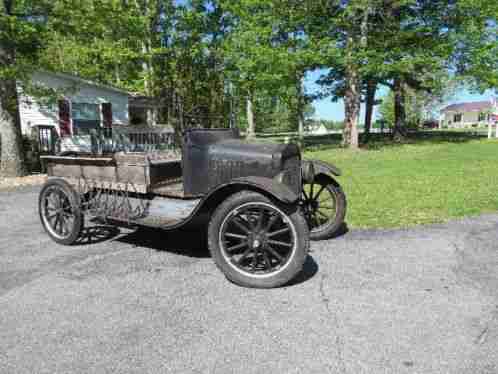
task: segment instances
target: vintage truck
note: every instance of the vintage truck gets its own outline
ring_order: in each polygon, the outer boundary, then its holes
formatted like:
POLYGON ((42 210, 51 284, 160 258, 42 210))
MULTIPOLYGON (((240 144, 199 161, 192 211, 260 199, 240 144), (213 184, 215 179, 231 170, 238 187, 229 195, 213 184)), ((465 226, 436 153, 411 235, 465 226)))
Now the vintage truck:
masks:
POLYGON ((77 241, 83 228, 85 216, 95 217, 116 224, 157 227, 166 230, 172 230, 190 223, 196 218, 205 217, 209 250, 216 264, 229 280, 243 286, 264 288, 277 287, 287 283, 301 271, 309 248, 309 239, 323 239, 332 237, 343 224, 346 208, 345 195, 334 177, 340 175, 340 171, 332 165, 317 160, 302 160, 298 145, 251 142, 242 139, 236 129, 191 129, 184 132, 181 150, 131 152, 124 147, 116 147, 112 152, 80 153, 44 157, 49 177, 39 194, 39 213, 42 224, 49 236, 57 243, 69 245, 77 241))

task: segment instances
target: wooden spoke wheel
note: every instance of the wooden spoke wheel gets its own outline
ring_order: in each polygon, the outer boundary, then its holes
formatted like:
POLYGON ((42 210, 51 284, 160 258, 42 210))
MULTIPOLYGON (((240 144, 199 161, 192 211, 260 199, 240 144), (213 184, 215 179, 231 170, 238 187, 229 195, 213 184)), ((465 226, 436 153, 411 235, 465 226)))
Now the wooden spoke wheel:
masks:
POLYGON ((293 211, 287 211, 259 193, 249 192, 241 192, 230 197, 215 211, 209 226, 209 243, 211 252, 216 263, 228 278, 241 285, 252 287, 268 288, 283 285, 293 278, 302 268, 308 249, 308 233, 306 221, 296 206, 293 211))
POLYGON ((311 240, 321 240, 330 238, 335 236, 343 223, 346 211, 346 198, 340 186, 329 177, 323 175, 319 175, 310 183, 303 183, 302 194, 302 201, 303 211, 309 227, 311 240))
POLYGON ((80 208, 78 196, 72 187, 66 182, 59 179, 50 179, 43 187, 39 197, 39 213, 42 224, 45 230, 54 241, 60 244, 70 245, 77 240, 83 227, 83 216, 80 208))

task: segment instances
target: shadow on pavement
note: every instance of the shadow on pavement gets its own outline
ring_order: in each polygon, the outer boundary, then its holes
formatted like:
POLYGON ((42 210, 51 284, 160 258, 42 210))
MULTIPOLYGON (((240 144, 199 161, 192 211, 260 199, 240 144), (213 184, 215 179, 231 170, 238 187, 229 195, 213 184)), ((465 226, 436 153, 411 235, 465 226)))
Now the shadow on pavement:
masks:
POLYGON ((342 236, 349 232, 349 229, 346 222, 343 222, 336 232, 334 234, 330 239, 334 239, 342 236))
MULTIPOLYGON (((105 225, 95 225, 97 226, 88 227, 83 230, 81 236, 74 245, 85 245, 99 243, 111 239, 134 246, 147 248, 159 251, 166 251, 175 254, 196 258, 211 258, 208 248, 206 232, 202 228, 190 227, 169 231, 158 229, 143 227, 139 227, 130 233, 119 236, 121 232, 119 228, 115 226, 105 225)), ((292 280, 285 287, 296 285, 304 282, 312 278, 318 271, 318 265, 311 255, 308 255, 303 266, 303 270, 292 280)), ((347 227, 345 224, 343 228, 338 234, 338 236, 347 232, 347 227)))
POLYGON ((303 283, 307 281, 317 274, 319 267, 314 258, 309 254, 306 259, 301 272, 293 279, 285 285, 285 287, 297 285, 303 283))
POLYGON ((205 230, 192 228, 180 229, 169 231, 158 229, 140 227, 132 232, 116 239, 117 241, 136 246, 149 248, 159 251, 164 251, 196 258, 209 258, 210 254, 207 247, 207 239, 205 230))
POLYGON ((115 226, 103 225, 93 226, 84 228, 81 233, 80 236, 74 244, 75 245, 85 245, 94 244, 106 241, 114 238, 120 234, 120 230, 115 226))

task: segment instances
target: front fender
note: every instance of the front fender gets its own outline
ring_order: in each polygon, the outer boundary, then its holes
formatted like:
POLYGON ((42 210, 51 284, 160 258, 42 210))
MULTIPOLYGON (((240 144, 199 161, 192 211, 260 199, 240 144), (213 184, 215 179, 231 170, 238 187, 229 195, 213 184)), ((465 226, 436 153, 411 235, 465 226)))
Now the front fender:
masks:
POLYGON ((279 200, 285 203, 292 203, 296 202, 300 197, 286 185, 277 181, 277 180, 265 177, 250 176, 248 177, 243 177, 234 179, 231 183, 235 184, 239 184, 241 183, 269 193, 279 200))
POLYGON ((312 181, 316 175, 321 174, 339 176, 342 174, 341 170, 334 165, 330 163, 324 161, 318 160, 302 160, 302 171, 303 179, 308 182, 312 181))
POLYGON ((250 176, 248 177, 242 177, 233 179, 229 183, 223 184, 210 191, 202 200, 199 206, 202 211, 210 211, 218 206, 224 199, 233 194, 245 190, 252 190, 274 198, 277 200, 287 204, 295 204, 299 198, 299 196, 287 186, 273 179, 264 177, 250 176))

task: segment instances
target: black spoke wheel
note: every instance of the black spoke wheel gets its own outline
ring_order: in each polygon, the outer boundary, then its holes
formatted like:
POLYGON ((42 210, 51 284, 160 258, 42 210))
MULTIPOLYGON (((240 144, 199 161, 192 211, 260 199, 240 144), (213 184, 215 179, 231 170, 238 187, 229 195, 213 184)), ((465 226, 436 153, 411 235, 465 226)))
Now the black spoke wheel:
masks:
POLYGON ((302 201, 303 212, 307 221, 310 232, 310 239, 315 240, 321 240, 331 238, 335 236, 343 224, 346 212, 346 199, 344 193, 339 185, 331 178, 324 175, 319 175, 311 182, 303 182, 302 195, 301 201, 302 201))
POLYGON ((58 179, 50 179, 41 190, 39 198, 39 213, 42 224, 45 230, 54 241, 58 243, 68 245, 73 243, 79 236, 83 226, 83 216, 81 212, 78 196, 72 187, 65 181, 58 179))
POLYGON ((251 287, 267 288, 280 286, 286 283, 301 271, 309 247, 307 224, 297 206, 292 208, 280 206, 259 193, 245 191, 231 196, 214 212, 208 230, 209 245, 213 258, 218 266, 229 279, 240 285, 251 287))

